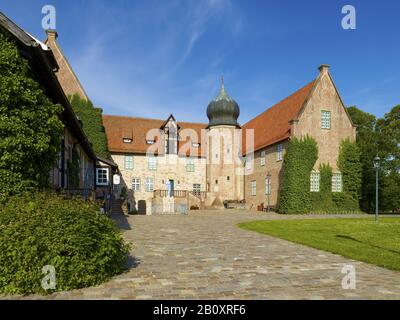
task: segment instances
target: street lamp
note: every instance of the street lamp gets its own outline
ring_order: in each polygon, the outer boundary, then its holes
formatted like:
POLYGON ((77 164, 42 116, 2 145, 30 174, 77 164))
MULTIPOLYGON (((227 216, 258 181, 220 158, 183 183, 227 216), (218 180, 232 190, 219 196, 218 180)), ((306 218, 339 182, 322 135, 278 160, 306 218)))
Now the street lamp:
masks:
POLYGON ((375 172, 376 170, 376 205, 375 216, 375 220, 378 221, 379 215, 379 198, 378 200, 379 193, 378 188, 379 176, 380 162, 380 158, 377 156, 376 156, 373 161, 375 172))

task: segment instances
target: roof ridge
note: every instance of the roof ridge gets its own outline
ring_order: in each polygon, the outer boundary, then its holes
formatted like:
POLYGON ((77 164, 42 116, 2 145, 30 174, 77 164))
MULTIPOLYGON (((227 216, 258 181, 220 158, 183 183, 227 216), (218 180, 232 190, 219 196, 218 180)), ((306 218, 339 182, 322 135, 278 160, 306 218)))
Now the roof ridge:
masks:
MULTIPOLYGON (((165 119, 155 118, 139 117, 129 116, 119 115, 103 114, 103 116, 108 117, 114 117, 130 119, 136 119, 154 121, 154 120, 159 121, 165 121, 165 119)), ((177 122, 177 123, 196 124, 203 125, 207 125, 206 123, 196 122, 184 121, 180 121, 176 120, 177 122)), ((167 120, 169 118, 168 116, 167 120)))

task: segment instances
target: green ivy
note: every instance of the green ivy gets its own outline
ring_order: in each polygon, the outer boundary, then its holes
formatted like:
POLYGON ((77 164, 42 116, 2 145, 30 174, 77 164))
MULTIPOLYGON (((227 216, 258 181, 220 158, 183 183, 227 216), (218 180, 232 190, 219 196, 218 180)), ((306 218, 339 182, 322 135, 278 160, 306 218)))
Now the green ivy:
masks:
POLYGON ((76 146, 74 146, 72 150, 72 159, 68 160, 67 163, 67 167, 68 187, 71 188, 79 188, 80 176, 80 159, 76 146))
POLYGON ((312 205, 310 191, 310 174, 318 157, 318 147, 316 141, 312 138, 307 136, 300 139, 294 138, 290 142, 285 155, 283 165, 283 180, 278 205, 279 212, 284 213, 308 213, 312 209, 312 205))
POLYGON ((97 156, 107 159, 111 158, 108 148, 107 139, 105 131, 103 124, 102 115, 102 109, 94 107, 91 101, 86 100, 79 97, 80 96, 76 94, 70 97, 71 104, 75 113, 79 118, 82 122, 84 131, 92 144, 94 151, 97 156))
POLYGON ((0 203, 6 200, 10 195, 19 193, 28 188, 48 188, 50 171, 56 161, 59 148, 63 125, 59 117, 62 110, 61 106, 53 104, 45 94, 37 81, 28 63, 20 54, 15 42, 0 30, 0 159, 0 203))
POLYGON ((343 193, 347 194, 349 198, 349 202, 354 200, 354 205, 351 207, 359 207, 358 202, 359 204, 361 185, 361 179, 362 167, 360 159, 360 151, 357 145, 349 140, 350 139, 346 139, 341 142, 339 155, 337 163, 338 167, 342 174, 343 186, 343 193))
POLYGON ((320 164, 319 170, 320 174, 320 192, 311 192, 312 202, 312 212, 325 213, 332 211, 334 206, 332 196, 332 177, 333 175, 331 166, 328 164, 320 164))

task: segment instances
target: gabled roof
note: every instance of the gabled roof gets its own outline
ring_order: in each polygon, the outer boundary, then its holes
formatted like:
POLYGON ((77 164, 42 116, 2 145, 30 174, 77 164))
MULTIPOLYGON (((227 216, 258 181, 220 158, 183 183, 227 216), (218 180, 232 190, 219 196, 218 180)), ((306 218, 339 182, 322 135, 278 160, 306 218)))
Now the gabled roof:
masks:
POLYGON ((254 129, 254 151, 256 151, 272 144, 288 139, 290 136, 290 121, 297 119, 299 113, 310 94, 316 81, 314 80, 291 95, 268 109, 242 126, 243 140, 243 153, 246 153, 245 139, 246 129, 254 129))
MULTIPOLYGON (((108 147, 110 152, 127 153, 134 153, 145 154, 150 146, 147 142, 147 135, 150 130, 161 130, 166 120, 135 117, 131 117, 108 115, 103 115, 103 125, 104 125, 108 141, 108 147), (132 143, 124 143, 123 139, 126 132, 130 132, 132 136, 132 143)), ((190 152, 193 151, 192 155, 201 156, 205 156, 205 148, 202 148, 202 140, 201 131, 206 128, 207 124, 186 122, 177 122, 180 129, 179 132, 185 129, 191 129, 195 131, 199 140, 200 141, 195 141, 194 137, 190 138, 188 137, 184 140, 178 142, 179 155, 189 155, 190 152), (200 143, 200 147, 193 147, 185 153, 180 148, 189 141, 199 143, 200 143)))

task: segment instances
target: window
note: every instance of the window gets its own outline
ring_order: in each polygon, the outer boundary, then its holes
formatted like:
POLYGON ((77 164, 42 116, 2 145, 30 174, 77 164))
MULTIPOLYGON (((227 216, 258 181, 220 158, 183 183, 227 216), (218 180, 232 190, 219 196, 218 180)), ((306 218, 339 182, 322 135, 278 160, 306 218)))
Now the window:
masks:
POLYGON ((200 146, 200 143, 194 142, 192 142, 192 147, 197 148, 201 147, 200 146))
POLYGON ((320 173, 316 171, 314 171, 311 173, 310 182, 310 191, 313 192, 319 192, 320 190, 320 173))
POLYGON ((126 155, 124 161, 124 168, 128 170, 132 170, 133 168, 133 156, 129 155, 126 155))
POLYGON ((278 144, 277 147, 277 161, 282 161, 283 159, 283 146, 282 144, 278 144))
POLYGON ((227 181, 230 181, 230 176, 227 176, 227 181))
POLYGON ((342 192, 342 174, 340 173, 333 173, 332 180, 332 192, 342 192))
POLYGON ((123 138, 123 143, 130 143, 128 144, 132 143, 133 140, 129 138, 123 138))
POLYGON ((251 196, 256 196, 256 181, 254 180, 252 181, 251 182, 251 196))
POLYGON ((109 172, 107 168, 96 168, 96 184, 101 186, 102 185, 108 185, 109 183, 109 172))
POLYGON ((155 144, 155 140, 146 140, 146 144, 151 145, 155 144))
POLYGON ((193 194, 197 196, 200 196, 201 192, 201 184, 193 184, 193 194))
POLYGON ((187 158, 186 167, 186 171, 189 172, 194 172, 195 170, 195 163, 193 158, 187 158))
POLYGON ((267 195, 271 195, 271 177, 269 176, 267 176, 265 180, 265 194, 267 195))
POLYGON ((262 152, 261 150, 260 157, 260 164, 261 166, 265 166, 266 160, 266 153, 264 149, 262 152))
POLYGON ((154 190, 154 179, 152 178, 146 178, 145 187, 145 191, 148 192, 153 192, 154 190))
POLYGON ((150 156, 148 159, 148 169, 153 171, 157 170, 157 158, 154 156, 150 156))
POLYGON ((251 157, 247 157, 245 162, 246 164, 246 170, 251 170, 252 168, 252 159, 251 157))
POLYGON ((132 190, 135 191, 140 191, 140 179, 138 178, 133 178, 132 181, 132 190))
POLYGON ((331 127, 331 112, 329 111, 321 110, 321 128, 324 129, 330 129, 331 127))

